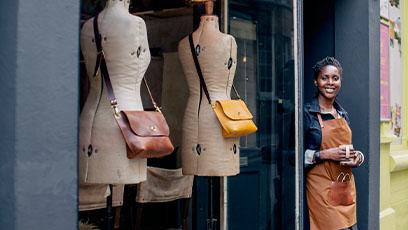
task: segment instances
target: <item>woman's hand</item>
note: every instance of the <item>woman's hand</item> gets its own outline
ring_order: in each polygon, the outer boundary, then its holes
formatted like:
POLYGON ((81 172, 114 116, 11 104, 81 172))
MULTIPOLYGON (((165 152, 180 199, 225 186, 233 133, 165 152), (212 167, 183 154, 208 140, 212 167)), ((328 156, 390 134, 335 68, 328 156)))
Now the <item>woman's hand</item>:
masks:
POLYGON ((361 165, 364 161, 364 155, 359 151, 355 151, 355 157, 349 159, 345 161, 340 161, 340 165, 346 166, 357 167, 361 165))
MULTIPOLYGON (((320 151, 320 159, 325 160, 340 161, 344 161, 348 160, 346 157, 346 149, 342 147, 343 148, 337 147, 332 148, 323 150, 320 151)), ((349 159, 353 159, 356 158, 356 154, 354 150, 355 149, 350 149, 350 152, 349 159)))

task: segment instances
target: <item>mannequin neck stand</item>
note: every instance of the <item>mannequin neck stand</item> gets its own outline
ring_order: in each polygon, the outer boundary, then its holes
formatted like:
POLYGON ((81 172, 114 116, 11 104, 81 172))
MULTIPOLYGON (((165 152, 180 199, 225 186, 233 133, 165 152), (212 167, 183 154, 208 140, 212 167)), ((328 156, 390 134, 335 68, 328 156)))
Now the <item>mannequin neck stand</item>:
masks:
POLYGON ((118 10, 123 10, 127 12, 129 12, 129 10, 130 0, 107 0, 106 5, 104 9, 105 10, 109 10, 113 9, 118 10))
POLYGON ((201 31, 212 32, 219 32, 219 28, 218 17, 214 15, 204 15, 200 17, 200 23, 199 28, 201 31))

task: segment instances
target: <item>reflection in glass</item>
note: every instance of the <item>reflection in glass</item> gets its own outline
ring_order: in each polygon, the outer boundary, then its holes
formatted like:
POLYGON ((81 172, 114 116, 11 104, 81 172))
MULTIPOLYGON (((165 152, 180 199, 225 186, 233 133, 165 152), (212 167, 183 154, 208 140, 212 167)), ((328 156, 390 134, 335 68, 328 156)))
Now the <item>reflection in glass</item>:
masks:
POLYGON ((237 176, 228 178, 228 229, 295 229, 295 133, 294 88, 293 19, 292 1, 281 0, 271 1, 250 1, 231 0, 229 3, 228 32, 235 37, 238 47, 238 63, 234 82, 240 94, 247 104, 253 114, 259 130, 256 134, 241 138, 241 173, 237 176))

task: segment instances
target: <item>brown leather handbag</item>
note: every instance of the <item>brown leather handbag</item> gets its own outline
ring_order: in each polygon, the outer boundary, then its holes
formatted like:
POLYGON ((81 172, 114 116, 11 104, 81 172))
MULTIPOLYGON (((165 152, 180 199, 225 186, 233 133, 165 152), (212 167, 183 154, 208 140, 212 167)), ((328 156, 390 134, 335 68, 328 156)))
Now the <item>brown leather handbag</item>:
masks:
POLYGON ((98 52, 94 75, 96 75, 100 69, 103 81, 106 86, 109 100, 114 112, 114 116, 121 131, 128 148, 127 155, 128 159, 137 158, 156 158, 168 155, 172 153, 174 149, 169 137, 169 128, 165 119, 159 108, 156 104, 153 98, 147 83, 143 77, 143 81, 146 86, 151 100, 156 110, 157 111, 119 111, 118 107, 118 103, 113 90, 108 71, 102 46, 101 41, 101 36, 98 27, 98 14, 93 21, 95 41, 98 52))
POLYGON ((351 194, 352 188, 352 186, 350 182, 350 174, 341 172, 338 176, 336 180, 337 181, 332 181, 329 192, 329 197, 332 204, 338 206, 340 205, 345 206, 353 204, 354 202, 353 198, 351 194))

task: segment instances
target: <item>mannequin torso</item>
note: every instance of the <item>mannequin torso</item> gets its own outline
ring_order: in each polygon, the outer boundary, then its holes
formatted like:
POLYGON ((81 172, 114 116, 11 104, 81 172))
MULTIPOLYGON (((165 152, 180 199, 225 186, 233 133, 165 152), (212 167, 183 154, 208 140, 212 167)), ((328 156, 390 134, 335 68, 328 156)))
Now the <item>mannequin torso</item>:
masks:
MULTIPOLYGON (((239 173, 239 138, 223 138, 221 128, 212 108, 203 92, 200 100, 200 82, 191 52, 188 37, 186 37, 179 42, 179 57, 183 67, 189 89, 189 96, 183 122, 182 157, 183 174, 191 175, 210 176, 224 176, 235 175, 239 173)), ((212 101, 224 99, 230 99, 230 94, 236 67, 237 46, 234 38, 230 35, 221 33, 218 28, 218 18, 215 16, 201 16, 200 26, 193 34, 194 45, 199 52, 198 58, 207 87, 212 101)))
MULTIPOLYGON (((146 179, 146 159, 135 159, 129 160, 126 155, 126 146, 119 128, 113 116, 113 111, 108 101, 106 87, 99 74, 92 76, 96 60, 97 52, 94 37, 92 18, 84 24, 81 33, 81 49, 83 53, 88 74, 90 78, 90 90, 80 118, 80 176, 81 182, 103 184, 131 184, 138 183, 146 179)), ((129 1, 108 0, 106 8, 99 14, 98 20, 99 30, 102 37, 102 44, 108 69, 112 84, 119 106, 119 110, 143 110, 140 94, 140 85, 150 61, 150 54, 147 39, 146 25, 142 19, 128 13, 129 1)))

